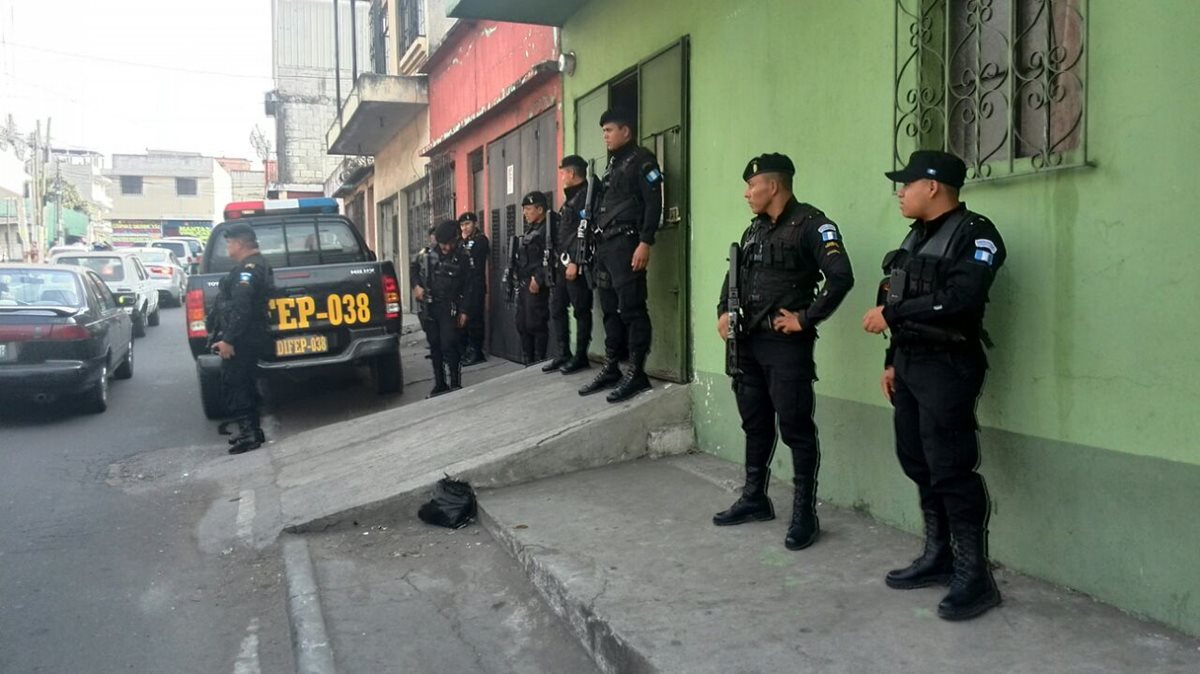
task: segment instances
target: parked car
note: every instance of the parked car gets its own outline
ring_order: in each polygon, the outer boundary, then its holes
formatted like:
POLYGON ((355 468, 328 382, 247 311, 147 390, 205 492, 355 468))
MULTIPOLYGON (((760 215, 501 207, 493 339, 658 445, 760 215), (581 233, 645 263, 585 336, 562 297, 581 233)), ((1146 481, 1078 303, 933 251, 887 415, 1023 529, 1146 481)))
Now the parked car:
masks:
POLYGON ((159 293, 160 304, 168 306, 181 306, 186 292, 188 274, 174 253, 167 249, 148 247, 132 249, 142 262, 150 275, 152 283, 159 293))
POLYGON ((38 402, 50 402, 66 396, 79 397, 90 412, 102 412, 107 410, 109 379, 129 379, 133 374, 134 356, 132 319, 98 274, 83 266, 11 264, 0 264, 0 399, 23 399, 38 402))
POLYGON ((166 237, 148 242, 147 247, 169 249, 182 262, 186 270, 190 274, 198 273, 203 258, 204 248, 203 242, 196 238, 179 236, 177 237, 166 237))
POLYGON ((96 272, 118 298, 131 297, 123 302, 123 307, 131 315, 134 337, 145 337, 147 326, 157 326, 159 322, 159 295, 146 268, 133 250, 124 249, 115 251, 79 252, 63 253, 51 259, 51 263, 83 266, 96 272))
POLYGON ((286 373, 297 375, 330 366, 369 366, 376 392, 384 395, 402 392, 403 380, 399 348, 401 313, 399 281, 393 263, 376 259, 352 221, 338 213, 338 205, 332 198, 230 203, 225 210, 225 221, 213 229, 200 274, 190 276, 186 304, 187 335, 192 354, 196 358, 203 410, 211 419, 228 416, 219 396, 220 358, 208 352, 207 316, 215 304, 221 278, 235 266, 222 243, 224 233, 232 224, 244 224, 254 228, 261 252, 275 272, 268 304, 272 348, 259 359, 258 373, 286 373))

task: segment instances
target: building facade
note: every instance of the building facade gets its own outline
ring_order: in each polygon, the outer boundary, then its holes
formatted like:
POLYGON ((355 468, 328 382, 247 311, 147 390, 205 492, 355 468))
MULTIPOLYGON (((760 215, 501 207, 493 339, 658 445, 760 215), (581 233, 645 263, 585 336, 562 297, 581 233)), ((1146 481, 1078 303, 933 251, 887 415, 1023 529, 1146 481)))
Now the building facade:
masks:
POLYGON ((726 250, 749 222, 740 174, 749 157, 768 151, 787 152, 797 162, 797 196, 824 209, 841 227, 859 282, 839 312, 821 328, 818 354, 822 497, 909 530, 919 527, 916 495, 894 458, 890 409, 878 390, 885 342, 862 332, 860 318, 874 304, 881 259, 908 231, 884 173, 918 147, 951 148, 973 167, 963 199, 998 223, 1010 254, 993 290, 986 325, 993 340, 990 377, 979 405, 985 474, 992 497, 991 550, 996 561, 1193 633, 1200 633, 1200 565, 1194 563, 1200 506, 1200 419, 1191 410, 1197 395, 1198 358, 1189 338, 1200 291, 1185 281, 1200 231, 1186 222, 1200 199, 1187 184, 1190 151, 1200 139, 1190 88, 1177 86, 1177 73, 1198 72, 1200 57, 1188 46, 1200 5, 1182 0, 1137 5, 1069 0, 1010 0, 980 16, 977 2, 866 0, 861 2, 562 0, 455 0, 448 13, 468 20, 544 21, 562 27, 563 50, 576 57, 577 70, 563 79, 565 146, 597 157, 596 112, 613 100, 638 104, 641 142, 659 151, 683 242, 669 253, 657 244, 651 267, 673 254, 683 265, 682 283, 651 279, 651 310, 676 319, 693 396, 696 433, 702 450, 740 462, 743 440, 714 324, 726 250))
POLYGON ((367 65, 370 55, 370 36, 365 14, 369 3, 347 0, 272 0, 273 70, 276 88, 266 95, 266 115, 274 117, 276 129, 277 176, 268 188, 280 198, 322 196, 326 178, 337 165, 339 159, 329 155, 326 137, 329 120, 338 114, 338 70, 344 80, 352 81, 351 73, 355 64, 367 65))
POLYGON ((205 239, 214 224, 221 221, 224 207, 233 200, 233 184, 231 176, 216 159, 193 153, 162 151, 149 151, 143 155, 114 154, 108 174, 114 182, 113 207, 110 216, 112 230, 111 243, 117 246, 134 245, 163 236, 186 235, 205 239))

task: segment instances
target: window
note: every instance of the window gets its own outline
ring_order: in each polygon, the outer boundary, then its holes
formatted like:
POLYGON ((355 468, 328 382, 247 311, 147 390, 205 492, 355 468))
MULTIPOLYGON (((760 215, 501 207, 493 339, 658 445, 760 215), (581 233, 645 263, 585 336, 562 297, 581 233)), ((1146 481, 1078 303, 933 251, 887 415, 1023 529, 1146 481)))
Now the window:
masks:
POLYGON ((1086 165, 1086 72, 1087 0, 895 0, 896 32, 894 111, 894 164, 903 165, 912 149, 942 149, 961 156, 968 165, 968 180, 986 180, 1086 165))
POLYGON ((121 195, 139 195, 143 194, 143 177, 139 176, 120 176, 121 195))
POLYGON ((177 196, 194 196, 198 195, 197 182, 195 178, 176 178, 176 192, 177 196))
POLYGON ((105 282, 117 282, 125 280, 125 271, 120 257, 98 257, 64 257, 54 258, 53 263, 81 266, 96 272, 105 282))
POLYGON ((29 306, 52 306, 75 307, 83 306, 82 297, 74 272, 37 269, 16 269, 0 274, 0 307, 29 306))
POLYGON ((145 280, 149 278, 149 275, 141 261, 134 257, 128 258, 129 263, 133 265, 136 275, 139 280, 145 280))
MULTIPOLYGON (((310 218, 286 221, 281 224, 255 225, 254 229, 259 245, 260 252, 273 268, 277 268, 340 263, 365 262, 367 257, 348 223, 340 219, 316 220, 310 218)), ((232 268, 233 264, 223 246, 216 246, 210 256, 209 271, 213 273, 223 273, 232 268)))
POLYGON ((399 38, 400 43, 399 53, 402 58, 417 39, 425 34, 424 3, 420 0, 400 0, 398 11, 400 25, 399 38))
POLYGON ((150 244, 152 247, 157 248, 166 249, 172 252, 179 257, 186 258, 188 255, 187 244, 180 241, 155 241, 150 244))
POLYGON ((117 308, 116 301, 109 289, 95 273, 87 272, 85 276, 98 300, 101 310, 106 312, 117 308))

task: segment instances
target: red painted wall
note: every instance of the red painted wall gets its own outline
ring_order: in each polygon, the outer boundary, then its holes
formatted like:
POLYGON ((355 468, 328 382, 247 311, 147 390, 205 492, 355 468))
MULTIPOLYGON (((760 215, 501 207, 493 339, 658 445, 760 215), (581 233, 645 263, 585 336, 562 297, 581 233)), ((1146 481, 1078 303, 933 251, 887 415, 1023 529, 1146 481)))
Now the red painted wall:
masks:
POLYGON ((437 141, 462 120, 470 117, 502 96, 505 90, 519 80, 539 63, 556 60, 553 29, 548 27, 483 21, 467 28, 439 51, 429 74, 430 122, 430 138, 437 141))

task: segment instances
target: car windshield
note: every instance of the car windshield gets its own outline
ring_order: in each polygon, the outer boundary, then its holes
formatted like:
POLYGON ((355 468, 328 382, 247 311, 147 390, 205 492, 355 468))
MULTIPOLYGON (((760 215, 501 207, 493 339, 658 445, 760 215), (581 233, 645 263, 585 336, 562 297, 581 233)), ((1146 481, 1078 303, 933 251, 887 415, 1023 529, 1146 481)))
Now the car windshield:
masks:
POLYGON ((172 253, 173 251, 177 257, 184 258, 188 256, 188 252, 186 243, 177 241, 159 241, 151 244, 152 247, 157 248, 169 249, 172 253))
MULTIPOLYGON (((300 217, 253 225, 261 253, 273 268, 313 265, 358 262, 366 261, 367 257, 354 234, 349 223, 338 218, 322 218, 300 217)), ((224 245, 215 245, 208 252, 209 272, 226 272, 234 266, 224 245)))
POLYGON ((124 266, 121 257, 80 257, 65 256, 54 259, 56 263, 80 266, 93 270, 106 282, 117 282, 125 279, 124 266))
POLYGON ((22 269, 18 270, 0 270, 0 309, 15 307, 36 306, 70 307, 75 308, 83 306, 83 298, 76 275, 67 271, 47 269, 22 269))
POLYGON ((158 248, 137 249, 136 255, 145 262, 159 264, 170 263, 171 259, 171 251, 158 248))

